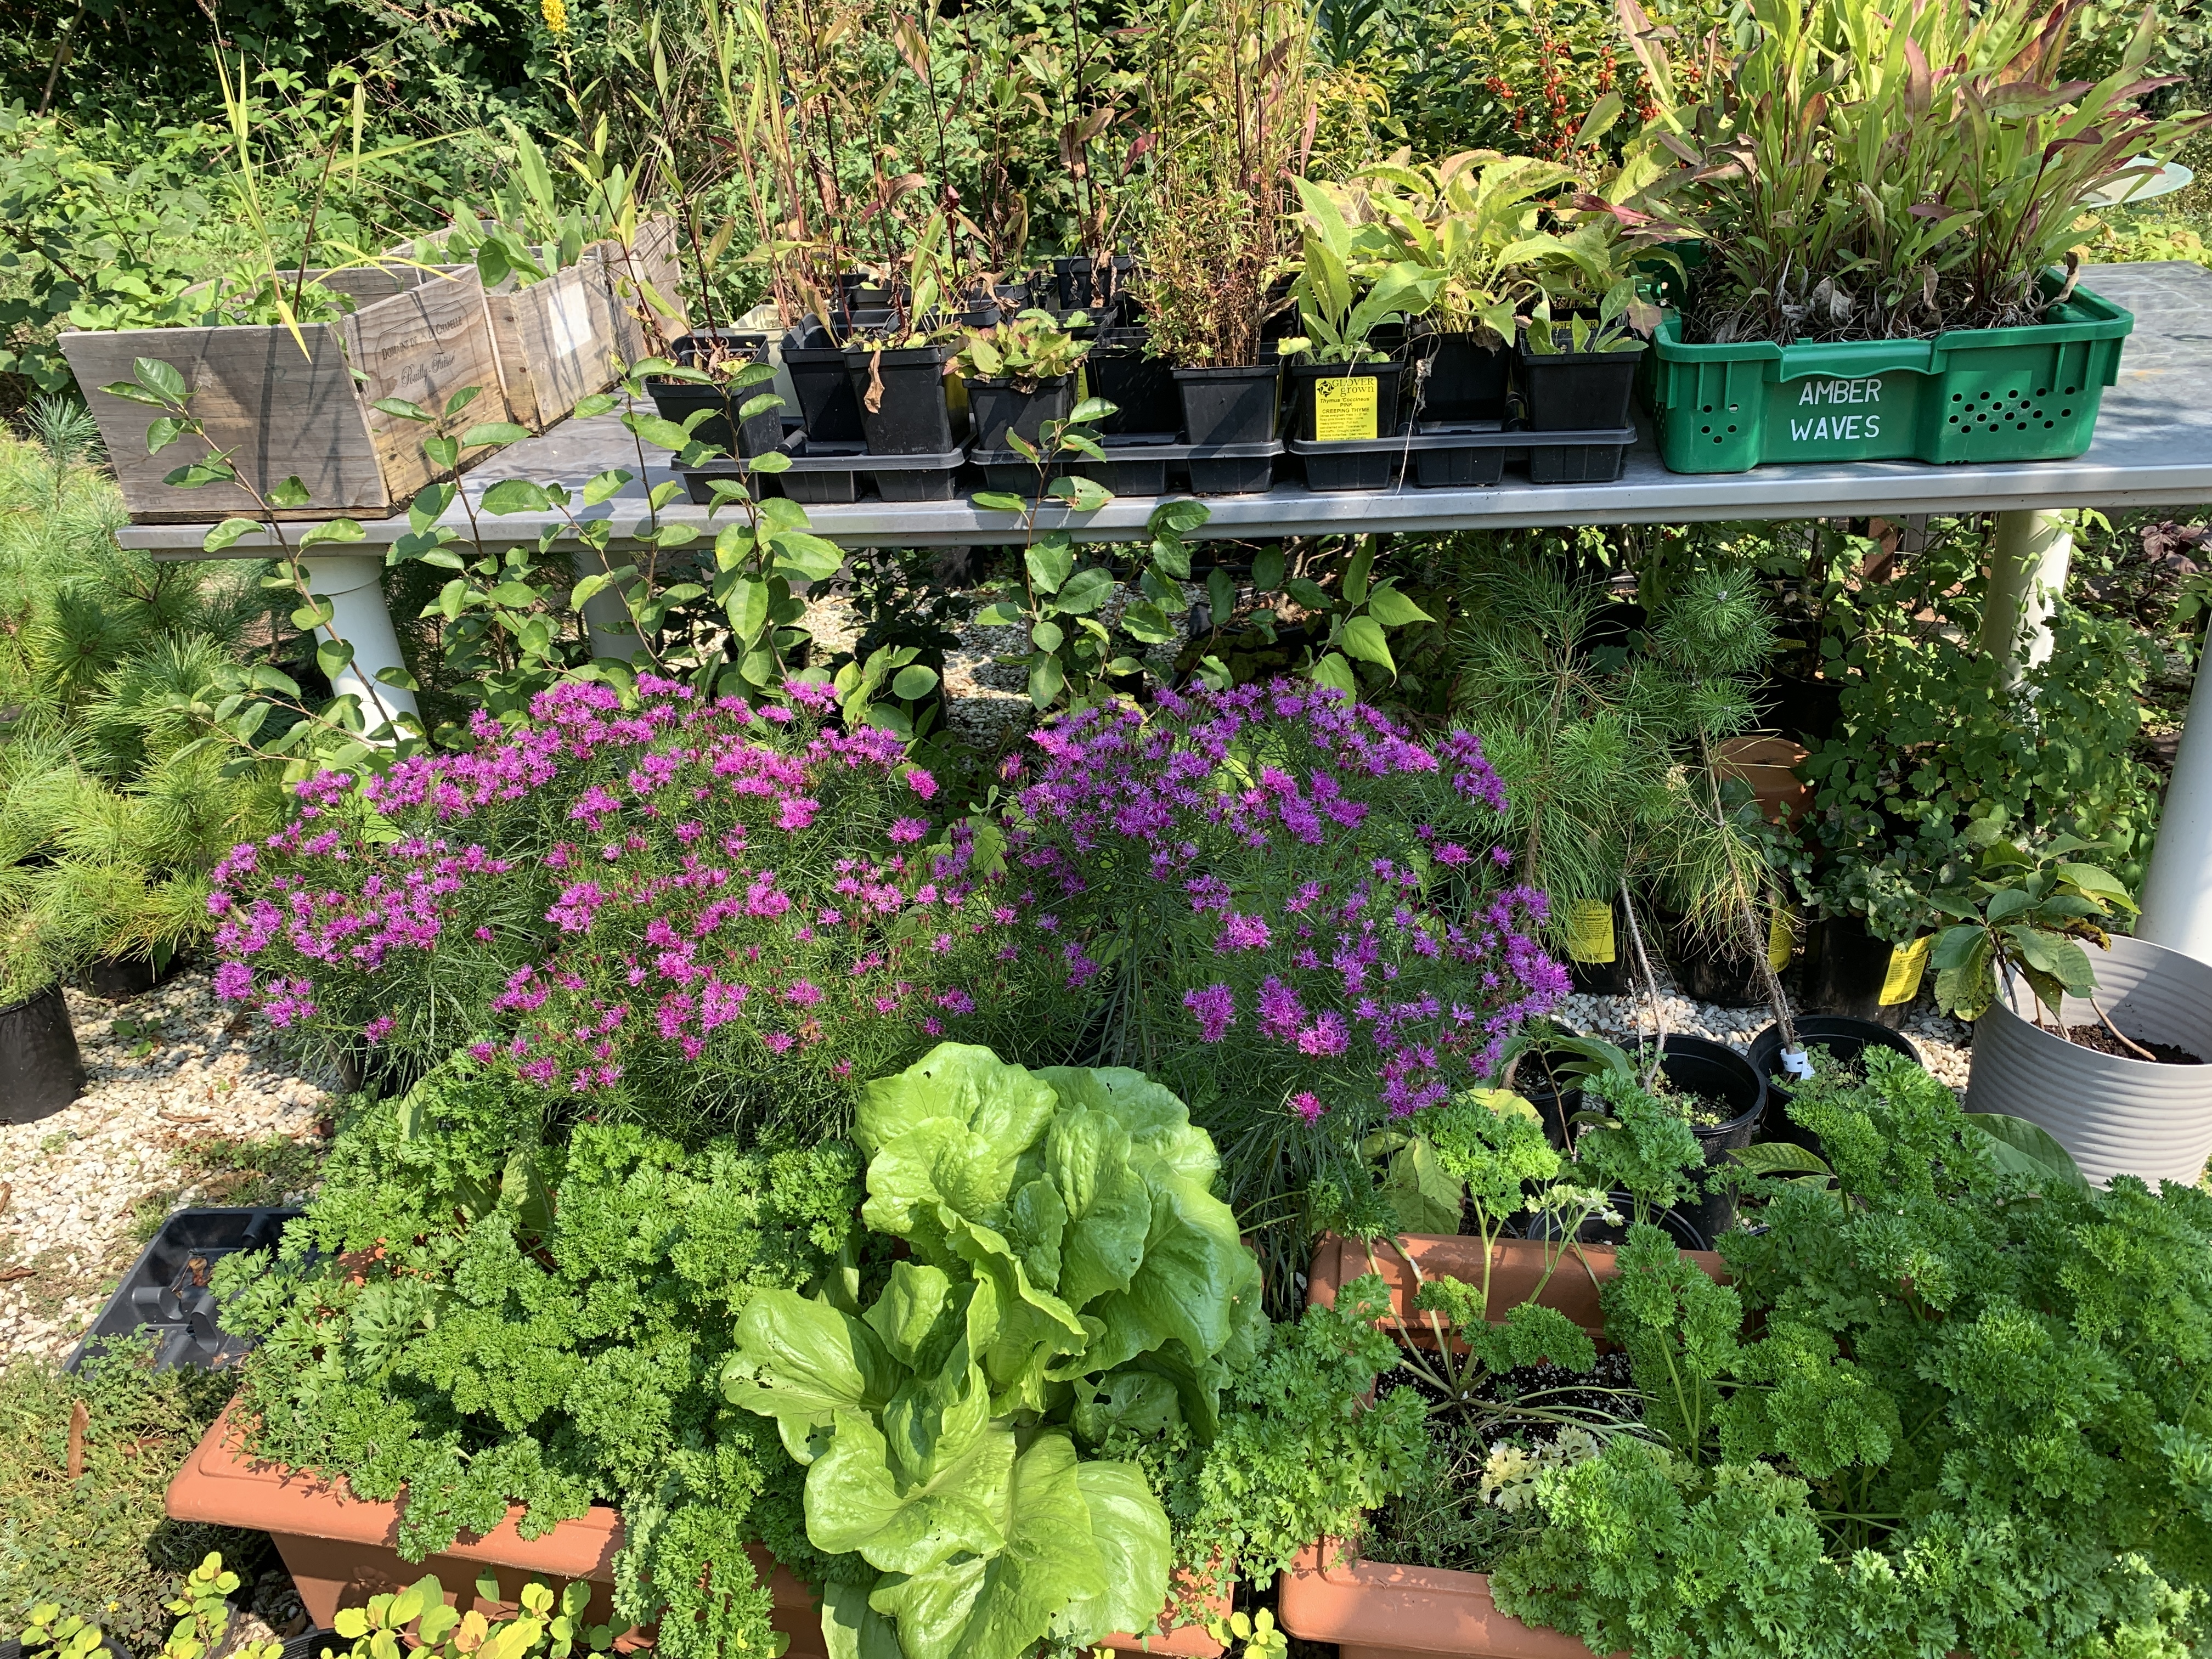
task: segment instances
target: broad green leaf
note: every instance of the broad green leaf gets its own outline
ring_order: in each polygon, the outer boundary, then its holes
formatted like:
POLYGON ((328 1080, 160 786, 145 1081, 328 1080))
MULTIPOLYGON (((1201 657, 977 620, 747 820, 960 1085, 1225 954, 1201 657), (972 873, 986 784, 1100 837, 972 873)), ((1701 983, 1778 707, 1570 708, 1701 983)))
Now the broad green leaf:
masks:
POLYGON ((868 1604, 874 1585, 833 1578, 823 1584, 821 1624, 829 1659, 905 1659, 899 1647, 895 1624, 868 1604))
POLYGON ((1345 621, 1342 635, 1342 647, 1348 655, 1374 663, 1395 676, 1395 665, 1381 626, 1367 616, 1355 616, 1345 621))
POLYGON ((732 631, 740 643, 750 647, 758 637, 768 622, 769 594, 767 583, 756 580, 741 577, 735 581, 725 610, 732 631))
POLYGON ((1028 503, 1021 495, 1002 491, 981 491, 970 495, 971 502, 978 510, 1020 514, 1028 511, 1028 503))
POLYGON ((900 670, 892 680, 891 689, 894 695, 908 701, 918 700, 929 695, 937 686, 939 678, 935 671, 924 665, 912 664, 900 670))
MULTIPOLYGON (((1126 1431, 1143 1440, 1171 1429, 1182 1419, 1179 1391, 1171 1378, 1152 1372, 1124 1369, 1104 1379, 1101 1397, 1076 1405, 1071 1416, 1075 1431, 1085 1444, 1098 1445, 1116 1430, 1126 1431)), ((1133 1633, 1138 1626, 1121 1626, 1133 1633)))
POLYGON ((434 436, 423 440, 422 452, 435 468, 450 471, 457 464, 460 447, 458 440, 449 436, 434 436))
POLYGON ((1730 1151, 1729 1158, 1738 1167, 1753 1176, 1764 1176, 1808 1174, 1828 1177, 1832 1172, 1829 1165, 1817 1153, 1789 1141, 1761 1142, 1730 1151))
POLYGON ((1365 601, 1369 594, 1369 579, 1376 556, 1372 538, 1366 538, 1361 544, 1360 548, 1349 562, 1345 572, 1342 590, 1346 602, 1356 606, 1365 601))
POLYGON ((1002 1060, 988 1048, 944 1042, 905 1072, 870 1083, 861 1093, 853 1138, 871 1158, 890 1139, 939 1118, 957 1122, 1013 1157, 1039 1142, 1057 1103, 1053 1085, 1038 1074, 1002 1060))
POLYGON ((298 544, 301 548, 326 543, 341 544, 358 542, 365 539, 365 531, 358 522, 351 519, 338 518, 312 525, 301 535, 298 544))
POLYGON ((398 417, 417 422, 432 422, 436 417, 414 403, 403 398, 388 398, 375 401, 371 406, 376 410, 398 417))
POLYGON ((1152 1631, 1167 1599, 1173 1548, 1167 1517, 1141 1471, 1135 1465, 1121 1462, 1091 1461, 1076 1465, 1076 1481, 1089 1512, 1091 1534, 1104 1570, 1107 1588, 1102 1595, 1072 1599, 1057 1627, 1062 1635, 1080 1643, 1097 1642, 1117 1632, 1140 1634, 1152 1631))
POLYGON ((641 413, 632 413, 623 416, 623 424, 637 436, 650 444, 673 452, 681 452, 693 441, 692 434, 687 428, 658 416, 641 413))
POLYGON ((978 625, 989 627, 1013 625, 1022 622, 1026 613, 1017 605, 1003 600, 988 605, 976 613, 975 619, 978 625))
POLYGON ((479 504, 483 511, 494 515, 505 515, 526 512, 546 510, 550 503, 544 488, 536 481, 520 477, 503 479, 495 483, 486 490, 479 504))
POLYGON ((1286 565, 1280 547, 1271 546, 1263 549, 1255 556, 1253 566, 1253 581, 1255 590, 1262 593, 1273 592, 1281 586, 1286 565))
POLYGON ((1348 700, 1357 698, 1358 690, 1356 675, 1348 659, 1339 653, 1330 652, 1316 662, 1308 673, 1316 684, 1334 688, 1342 692, 1348 700))
POLYGON ((1030 631, 1030 644, 1036 650, 1049 653, 1057 651, 1064 641, 1064 632, 1058 623, 1048 621, 1037 623, 1030 631))
POLYGON ((134 360, 134 376, 139 386, 174 404, 188 401, 188 390, 182 374, 166 362, 157 359, 141 357, 134 360))
POLYGON ((1073 553, 1064 540, 1049 538, 1029 549, 1026 554, 1026 566, 1032 581, 1038 589, 1048 594, 1056 594, 1067 580, 1073 568, 1073 553))
POLYGON ((1291 599, 1305 610, 1326 613, 1334 608, 1334 601, 1328 592, 1309 578, 1291 578, 1285 585, 1284 590, 1291 599))
POLYGON ((1435 620, 1414 602, 1392 586, 1378 585, 1370 594, 1367 605, 1368 614, 1386 627, 1399 627, 1435 620))
POLYGON ((792 458, 781 451, 770 451, 751 458, 745 464, 751 473, 771 476, 789 471, 792 465, 792 458))
POLYGON ((262 528, 258 520, 234 517, 227 519, 207 532, 203 542, 204 550, 216 551, 228 548, 247 533, 262 528))
POLYGON ((1970 1112, 1960 1115, 1984 1137, 1984 1146, 2001 1170, 2059 1182, 2085 1192, 2090 1185, 2069 1151, 2045 1129, 2026 1120, 1996 1114, 1970 1112))
POLYGON ((509 421, 477 424, 466 429, 460 439, 464 447, 509 445, 531 436, 527 428, 509 421))
POLYGON ((1092 1531, 1073 1445, 1064 1432, 1046 1431, 1012 1467, 1003 1547, 939 1570, 882 1582, 871 1598, 871 1606, 896 1620, 906 1659, 1024 1659, 1051 1629, 1055 1617, 1072 1602, 1103 1601, 1114 1590, 1092 1531))
POLYGON ((1465 1185, 1442 1169, 1432 1146, 1425 1137, 1415 1137, 1391 1158, 1379 1189, 1383 1200, 1393 1208, 1401 1233, 1455 1234, 1462 1223, 1466 1196, 1465 1185))
POLYGON ((1172 622, 1158 605, 1149 603, 1138 603, 1126 607, 1121 620, 1121 626, 1133 637, 1146 644, 1159 644, 1171 641, 1177 636, 1172 622))
POLYGON ((1047 1133, 1045 1169, 1061 1200, 1067 1221, 1060 1244, 1057 1291, 1062 1300, 1079 1312, 1108 1291, 1127 1290, 1143 1259, 1152 1217, 1152 1195, 1141 1176, 1130 1166, 1132 1140, 1128 1131, 1109 1113, 1063 1103, 1047 1133))
POLYGON ((132 382, 116 382, 105 385, 100 388, 105 394, 155 408, 166 408, 171 406, 160 394, 150 392, 132 382))
POLYGON ((1009 1422, 986 1420, 960 1443, 946 1437, 937 1468, 928 1479, 902 1491, 891 1468, 887 1442, 867 1415, 842 1408, 836 1412, 832 1441, 809 1469, 804 1492, 809 1540, 831 1554, 856 1552, 878 1569, 935 1578, 939 1569, 957 1554, 994 1555, 1004 1547, 1015 1458, 1015 1436, 1009 1422))
POLYGON ((1032 664, 1028 678, 1028 692, 1034 707, 1041 711, 1049 708, 1060 696, 1065 685, 1065 672, 1057 657, 1048 655, 1040 658, 1032 664))
POLYGON ((911 1369, 921 1366, 922 1354, 945 1310, 952 1286, 947 1273, 937 1267, 908 1261, 894 1261, 889 1285, 863 1317, 894 1358, 911 1369))
POLYGON ((268 499, 271 505, 283 509, 294 509, 306 506, 312 498, 311 492, 296 475, 289 476, 268 491, 268 499))
POLYGON ((844 563, 845 553, 836 544, 817 536, 802 531, 787 530, 774 532, 769 538, 779 564, 779 574, 796 574, 811 581, 826 580, 835 577, 844 563))
POLYGON ((861 1322, 823 1304, 806 1300, 792 1291, 775 1288, 759 1292, 747 1304, 736 1325, 732 1356, 723 1370, 720 1386, 732 1402, 794 1427, 826 1425, 838 1410, 865 1413, 880 1412, 901 1382, 900 1371, 872 1330, 861 1322))
POLYGON ((1130 1135, 1132 1145, 1165 1163, 1176 1175, 1207 1188, 1219 1168, 1219 1157, 1208 1134, 1190 1122, 1187 1106, 1171 1090, 1133 1067, 1054 1067, 1039 1068, 1035 1074, 1049 1085, 1064 1107, 1079 1106, 1103 1112, 1117 1121, 1130 1135))
POLYGON ((1059 610, 1068 614, 1088 615, 1102 608, 1112 595, 1116 586, 1110 573, 1102 568, 1091 567, 1073 574, 1058 589, 1057 597, 1059 610))
POLYGON ((149 455, 157 454, 173 442, 188 429, 188 422, 177 417, 165 416, 155 418, 149 425, 147 435, 147 451, 149 455))

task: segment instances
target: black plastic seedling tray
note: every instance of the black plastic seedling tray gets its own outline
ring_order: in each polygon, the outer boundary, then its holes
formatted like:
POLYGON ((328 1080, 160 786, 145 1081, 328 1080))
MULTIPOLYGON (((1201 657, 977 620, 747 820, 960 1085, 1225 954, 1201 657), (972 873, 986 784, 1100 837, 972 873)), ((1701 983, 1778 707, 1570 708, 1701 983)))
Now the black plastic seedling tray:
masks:
POLYGON ((1509 459, 1525 459, 1533 483, 1611 482, 1620 477, 1637 434, 1633 428, 1537 434, 1493 422, 1419 422, 1412 432, 1390 438, 1316 442, 1292 440, 1287 447, 1304 465, 1308 489, 1319 492, 1392 489, 1402 459, 1412 460, 1414 482, 1419 488, 1474 487, 1497 484, 1509 459))
POLYGON ((298 1208, 190 1208, 171 1215, 126 1275, 64 1368, 73 1373, 111 1340, 150 1331, 158 1338, 153 1369, 218 1369, 234 1364, 250 1346, 246 1339, 222 1333, 216 1324, 219 1304, 209 1283, 216 1261, 242 1251, 273 1249, 286 1224, 304 1212, 298 1208))
POLYGON ((690 499, 695 505, 711 505, 715 498, 713 485, 717 479, 744 482, 755 479, 778 489, 787 498, 805 505, 851 503, 860 499, 863 478, 872 481, 878 497, 889 503, 952 500, 957 476, 967 456, 963 448, 927 455, 875 455, 860 442, 818 443, 794 431, 787 435, 781 452, 789 458, 790 465, 781 472, 757 474, 745 460, 725 459, 681 470, 690 499))
POLYGON ((969 459, 984 471, 986 488, 1035 497, 1042 483, 1065 473, 1089 477, 1118 497, 1166 495, 1177 476, 1187 479, 1192 494, 1212 495, 1261 493, 1272 485, 1275 459, 1285 452, 1282 441, 1200 446, 1181 442, 1175 433, 1121 433, 1101 434, 1098 440, 1108 456, 1103 462, 1074 453, 1054 459, 1041 476, 1037 464, 1011 450, 971 452, 969 459))

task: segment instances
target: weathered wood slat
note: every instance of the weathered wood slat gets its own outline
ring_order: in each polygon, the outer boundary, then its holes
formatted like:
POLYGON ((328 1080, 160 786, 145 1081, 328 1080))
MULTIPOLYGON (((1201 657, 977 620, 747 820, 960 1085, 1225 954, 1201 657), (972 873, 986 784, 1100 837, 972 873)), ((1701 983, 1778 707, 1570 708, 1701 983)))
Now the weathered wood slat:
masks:
POLYGON ((470 410, 472 420, 504 419, 505 400, 480 281, 472 267, 449 273, 336 274, 398 288, 335 323, 301 324, 297 335, 279 325, 64 332, 59 341, 99 424, 131 515, 142 522, 193 523, 256 512, 252 494, 234 484, 184 490, 162 482, 170 471, 218 449, 231 451, 240 471, 265 494, 290 475, 300 477, 310 500, 280 517, 385 516, 400 508, 430 474, 420 451, 422 427, 369 408, 378 398, 403 397, 435 412, 463 385, 486 387, 470 410), (145 439, 158 410, 100 392, 105 384, 131 380, 138 357, 166 361, 183 376, 208 439, 187 436, 149 457, 145 439))
POLYGON ((602 325, 605 310, 594 295, 604 279, 595 263, 588 259, 527 287, 512 287, 512 277, 486 296, 513 419, 538 432, 567 417, 580 399, 613 384, 615 348, 611 336, 602 325))

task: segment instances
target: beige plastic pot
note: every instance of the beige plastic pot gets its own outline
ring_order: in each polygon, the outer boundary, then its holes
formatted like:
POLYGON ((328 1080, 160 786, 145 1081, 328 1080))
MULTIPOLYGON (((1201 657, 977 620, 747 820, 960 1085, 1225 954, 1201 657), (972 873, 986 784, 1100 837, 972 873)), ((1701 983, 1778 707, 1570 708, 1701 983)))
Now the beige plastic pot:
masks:
MULTIPOLYGON (((2108 1054, 2077 1045, 2033 1023, 2033 994, 2015 981, 1976 1024, 1966 1104, 1968 1110, 2021 1117, 2041 1127, 2068 1149, 2087 1177, 2102 1184, 2118 1173, 2194 1184, 2212 1152, 2212 1065, 2179 1066, 2108 1054)), ((2172 1044, 2212 1061, 2212 964, 2140 939, 2115 936, 2109 951, 2091 951, 2099 988, 2095 1000, 2118 1030, 2136 1041, 2172 1044)), ((2062 1000, 2061 1018, 2069 1027, 2099 1023, 2089 1001, 2069 996, 2062 1000)))
MULTIPOLYGON (((488 1572, 498 1580, 501 1601, 473 1603, 489 1615, 516 1611, 522 1585, 534 1575, 556 1583, 583 1579, 593 1587, 586 1618, 603 1622, 611 1617, 615 1555, 623 1543, 617 1511, 601 1504, 535 1540, 524 1540, 517 1529, 525 1510, 514 1506, 501 1526, 419 1562, 405 1562, 397 1552, 399 1504, 362 1500, 312 1474, 250 1458, 228 1409, 211 1426, 167 1488, 166 1506, 171 1518, 269 1532, 315 1626, 328 1630, 341 1606, 359 1605, 374 1595, 402 1589, 429 1571, 463 1592, 488 1572)), ((755 1571, 772 1592, 774 1627, 791 1638, 787 1659, 828 1659, 812 1590, 757 1544, 747 1547, 755 1571)), ((1224 1650, 1199 1625, 1142 1638, 1116 1634, 1103 1644, 1115 1650, 1177 1656, 1179 1659, 1216 1659, 1224 1650)), ((1226 1614, 1226 1594, 1204 1603, 1200 1619, 1226 1614)), ((631 1632, 621 1644, 626 1649, 648 1644, 647 1632, 631 1632)))

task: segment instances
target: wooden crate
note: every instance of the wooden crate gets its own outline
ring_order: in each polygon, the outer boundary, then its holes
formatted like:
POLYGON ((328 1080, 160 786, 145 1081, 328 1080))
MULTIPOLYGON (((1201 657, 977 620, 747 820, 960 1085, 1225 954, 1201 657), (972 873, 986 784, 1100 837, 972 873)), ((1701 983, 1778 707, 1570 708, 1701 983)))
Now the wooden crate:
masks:
POLYGON ((604 325, 623 365, 640 361, 689 331, 682 290, 678 232, 674 220, 663 215, 641 222, 632 247, 611 239, 592 245, 590 251, 599 260, 605 278, 599 297, 605 308, 604 325), (675 314, 672 319, 653 313, 665 342, 656 342, 640 315, 651 309, 640 291, 640 283, 647 285, 675 314))
POLYGON ((507 419, 501 368, 481 283, 475 268, 392 265, 308 273, 309 278, 355 297, 359 308, 334 322, 301 325, 298 337, 281 325, 63 332, 59 342, 97 422, 131 517, 140 522, 198 523, 257 512, 251 493, 224 483, 188 490, 163 483, 166 474, 216 449, 232 451, 234 465, 264 494, 294 475, 308 489, 308 502, 277 516, 295 520, 343 515, 384 517, 402 510, 434 473, 421 448, 426 428, 371 407, 379 400, 400 398, 435 413, 461 388, 483 387, 465 414, 470 424, 507 419), (187 436, 149 456, 146 434, 159 410, 102 392, 104 385, 131 380, 139 357, 165 361, 182 374, 208 439, 187 436))
MULTIPOLYGON (((592 249, 580 262, 525 287, 512 273, 486 292, 485 301, 512 419, 535 432, 542 432, 568 416, 580 399, 615 384, 617 352, 607 289, 608 278, 592 249)), ((427 262, 441 258, 450 234, 450 229, 434 232, 392 251, 394 257, 427 262)))

